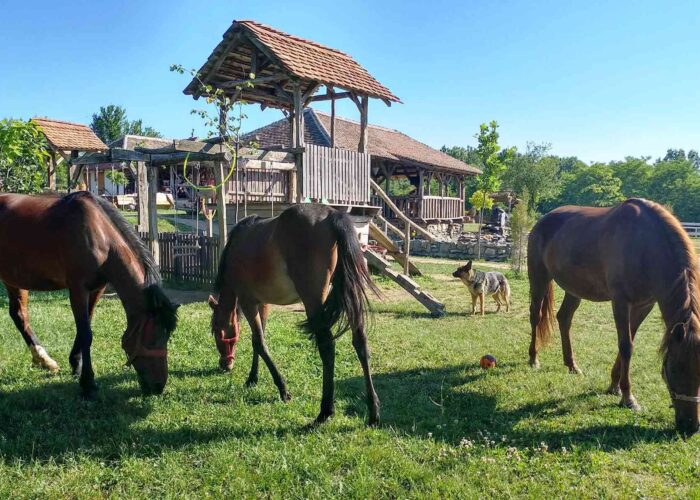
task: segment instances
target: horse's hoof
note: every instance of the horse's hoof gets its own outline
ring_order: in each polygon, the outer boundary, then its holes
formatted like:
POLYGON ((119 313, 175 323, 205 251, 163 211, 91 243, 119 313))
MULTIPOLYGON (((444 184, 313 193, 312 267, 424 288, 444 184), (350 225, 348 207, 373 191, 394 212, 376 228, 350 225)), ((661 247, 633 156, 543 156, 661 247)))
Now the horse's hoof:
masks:
POLYGON ((630 409, 633 411, 638 412, 636 411, 641 411, 641 407, 633 396, 631 396, 627 399, 623 398, 620 403, 621 407, 630 409))
POLYGON ((540 363, 538 359, 534 359, 536 360, 530 360, 529 362, 529 366, 534 369, 539 369, 540 367, 540 363))
POLYGON ((621 394, 621 390, 619 386, 620 385, 610 385, 606 391, 606 394, 618 396, 622 395, 621 394))
POLYGON ((219 365, 220 369, 225 372, 229 372, 232 371, 233 365, 233 361, 221 360, 220 359, 219 365))
POLYGON ((583 372, 575 365, 570 367, 569 368, 569 372, 570 374, 579 375, 583 375, 583 372))
POLYGON ((380 423, 380 418, 378 413, 373 415, 371 413, 368 419, 368 426, 373 427, 379 427, 380 423))
POLYGON ((280 396, 282 401, 286 403, 287 402, 291 401, 292 397, 292 395, 286 390, 282 391, 280 391, 280 396))
POLYGON ((37 366, 50 372, 54 374, 59 372, 59 366, 56 361, 51 358, 42 346, 39 345, 31 346, 32 360, 33 365, 37 366))
POLYGON ((246 380, 245 385, 245 386, 249 388, 254 386, 258 383, 258 379, 256 378, 250 378, 250 377, 246 380))
POLYGON ((97 389, 98 388, 95 387, 88 389, 83 389, 81 392, 81 397, 84 401, 88 401, 91 402, 96 400, 97 396, 97 389))
POLYGON ((324 424, 327 420, 333 416, 334 412, 325 412, 321 411, 314 421, 314 425, 324 424))

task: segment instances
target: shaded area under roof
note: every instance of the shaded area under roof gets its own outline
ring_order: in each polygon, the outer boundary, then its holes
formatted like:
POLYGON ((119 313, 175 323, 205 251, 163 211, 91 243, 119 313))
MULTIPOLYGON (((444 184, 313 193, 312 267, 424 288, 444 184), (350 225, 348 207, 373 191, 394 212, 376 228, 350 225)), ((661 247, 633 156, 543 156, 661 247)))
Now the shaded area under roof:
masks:
MULTIPOLYGON (((368 125, 368 151, 372 156, 400 163, 417 164, 428 168, 467 175, 477 175, 482 172, 476 168, 418 141, 399 131, 373 125, 368 125)), ((241 138, 244 143, 256 142, 260 148, 277 146, 290 147, 290 128, 288 120, 282 119, 248 133, 241 138)), ((304 112, 305 142, 323 146, 330 146, 330 115, 308 108, 304 112)), ((356 150, 360 134, 360 124, 352 120, 336 117, 335 130, 335 146, 343 149, 356 150)))
MULTIPOLYGON (((301 80, 305 92, 313 93, 319 84, 338 88, 383 100, 388 102, 401 102, 391 91, 380 83, 364 68, 350 56, 342 52, 302 38, 284 33, 268 26, 252 21, 234 21, 199 72, 200 78, 206 83, 225 89, 227 83, 249 79, 252 66, 257 67, 256 78, 274 78, 282 74, 288 76, 287 80, 281 79, 256 84, 254 89, 244 87, 239 95, 241 99, 281 108, 290 107, 282 98, 290 91, 291 79, 301 80)), ((185 94, 199 96, 202 87, 195 77, 184 90, 185 94)), ((234 87, 227 87, 233 92, 234 87)))
POLYGON ((74 123, 46 118, 32 118, 30 121, 38 125, 52 147, 57 150, 62 151, 103 151, 109 148, 102 142, 88 126, 74 123))

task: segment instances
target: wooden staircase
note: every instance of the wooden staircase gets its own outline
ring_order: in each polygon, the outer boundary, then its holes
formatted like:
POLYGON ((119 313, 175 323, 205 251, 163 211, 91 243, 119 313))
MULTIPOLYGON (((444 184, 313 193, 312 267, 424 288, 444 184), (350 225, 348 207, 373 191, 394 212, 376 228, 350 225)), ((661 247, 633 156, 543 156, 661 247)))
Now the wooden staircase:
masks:
POLYGON ((380 255, 370 249, 366 249, 364 253, 369 266, 385 275, 398 284, 429 310, 433 317, 439 317, 445 315, 445 309, 444 305, 428 293, 421 290, 419 285, 409 276, 421 276, 421 272, 409 258, 411 230, 415 231, 431 241, 435 239, 433 235, 412 221, 396 207, 380 186, 370 179, 370 187, 391 209, 404 224, 405 228, 403 231, 390 223, 380 215, 375 215, 376 222, 370 222, 370 238, 374 239, 380 246, 386 249, 388 254, 401 264, 404 272, 400 273, 390 268, 391 264, 380 255), (403 252, 389 236, 389 230, 403 239, 403 252))
POLYGON ((390 263, 381 256, 372 250, 366 249, 364 254, 369 266, 377 270, 398 284, 412 296, 428 309, 432 317, 440 317, 446 314, 444 304, 440 302, 427 292, 421 290, 419 285, 408 276, 400 273, 392 269, 390 263))

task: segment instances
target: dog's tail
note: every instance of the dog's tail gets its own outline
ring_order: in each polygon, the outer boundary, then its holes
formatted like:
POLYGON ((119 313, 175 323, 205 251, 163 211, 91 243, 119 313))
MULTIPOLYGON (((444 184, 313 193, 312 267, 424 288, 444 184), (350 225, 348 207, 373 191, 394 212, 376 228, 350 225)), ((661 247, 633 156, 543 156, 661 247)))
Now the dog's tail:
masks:
POLYGON ((508 281, 504 276, 501 285, 503 289, 503 293, 506 300, 506 304, 509 308, 511 305, 511 291, 510 286, 508 281))

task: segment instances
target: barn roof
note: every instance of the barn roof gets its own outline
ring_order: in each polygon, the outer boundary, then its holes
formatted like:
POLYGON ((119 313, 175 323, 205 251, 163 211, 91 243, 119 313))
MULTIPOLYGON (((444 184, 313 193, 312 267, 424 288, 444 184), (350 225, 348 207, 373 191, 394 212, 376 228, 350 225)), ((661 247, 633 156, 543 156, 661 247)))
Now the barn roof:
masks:
MULTIPOLYGON (((437 170, 466 175, 477 175, 481 173, 479 169, 454 158, 406 135, 399 131, 374 125, 368 125, 368 152, 373 156, 404 164, 416 164, 437 170)), ((288 120, 282 119, 246 134, 242 137, 243 143, 256 142, 260 148, 279 146, 289 147, 290 143, 290 130, 288 120)), ((330 146, 330 115, 308 108, 304 112, 305 142, 323 146, 330 146)), ((360 124, 348 119, 336 117, 335 130, 335 146, 356 151, 360 134, 360 124)))
POLYGON ((30 121, 38 125, 52 147, 57 150, 62 151, 101 151, 109 149, 95 134, 88 126, 74 123, 46 118, 32 118, 30 121))
MULTIPOLYGON (((200 79, 215 86, 250 78, 252 58, 261 54, 264 60, 259 61, 259 67, 264 69, 257 71, 256 78, 268 77, 273 78, 281 73, 302 82, 306 90, 315 90, 314 86, 321 84, 392 102, 401 102, 391 91, 380 83, 364 68, 350 56, 338 50, 286 33, 255 21, 234 21, 199 72, 200 79)), ((277 107, 287 107, 284 102, 276 99, 282 89, 283 93, 288 90, 288 82, 279 80, 256 84, 256 89, 243 88, 240 98, 277 107), (269 96, 261 98, 259 91, 268 92, 269 96)), ((185 94, 198 96, 201 87, 197 79, 193 79, 184 91, 185 94)))

